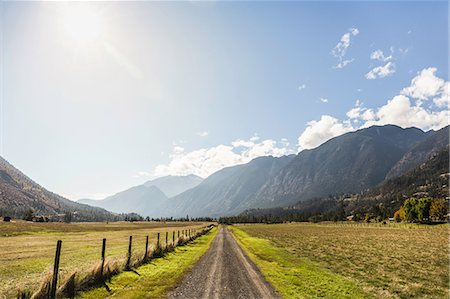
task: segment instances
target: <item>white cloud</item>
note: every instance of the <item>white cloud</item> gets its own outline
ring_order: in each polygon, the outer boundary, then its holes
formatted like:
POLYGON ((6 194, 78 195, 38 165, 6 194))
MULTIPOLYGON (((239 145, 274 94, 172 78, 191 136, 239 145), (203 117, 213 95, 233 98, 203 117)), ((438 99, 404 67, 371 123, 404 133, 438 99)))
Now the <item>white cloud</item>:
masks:
POLYGON ((304 89, 306 89, 306 84, 302 84, 298 86, 298 90, 300 91, 304 89))
POLYGON ((197 132, 196 134, 201 137, 205 137, 209 135, 209 132, 205 131, 201 131, 203 132, 197 132))
POLYGON ((372 121, 376 118, 376 114, 372 109, 368 109, 364 111, 361 115, 361 119, 367 122, 368 121, 372 121))
POLYGON ((328 103, 330 101, 326 98, 324 98, 320 97, 319 100, 324 103, 328 103))
POLYGON ((283 138, 282 138, 280 142, 284 147, 289 147, 290 143, 288 140, 289 139, 283 138))
POLYGON ((343 122, 331 116, 327 115, 322 115, 321 119, 317 121, 314 120, 307 123, 307 127, 298 139, 299 151, 306 149, 314 148, 333 137, 343 134, 350 131, 354 130, 354 129, 349 122, 343 122))
POLYGON ((395 65, 393 62, 389 61, 383 66, 379 66, 374 68, 365 75, 366 78, 370 80, 372 80, 378 78, 383 78, 392 75, 394 72, 395 74, 395 65))
POLYGON ((247 140, 239 139, 232 142, 231 145, 220 145, 209 148, 204 148, 188 152, 182 152, 175 150, 171 156, 171 161, 167 164, 162 164, 155 167, 154 172, 154 176, 158 177, 168 175, 180 175, 195 174, 202 177, 206 177, 222 168, 246 163, 257 157, 264 156, 281 156, 293 153, 294 151, 288 147, 289 143, 284 139, 279 142, 269 139, 258 142, 259 137, 255 136, 247 140))
POLYGON ((401 94, 414 98, 422 100, 426 100, 432 97, 435 97, 441 94, 445 94, 445 82, 443 79, 436 77, 435 72, 436 74, 437 68, 431 67, 421 71, 417 76, 413 78, 409 87, 404 88, 401 92, 401 94))
POLYGON ((343 120, 327 115, 322 115, 319 121, 314 120, 307 123, 307 127, 298 139, 299 150, 313 148, 318 146, 331 138, 347 132, 375 125, 381 125, 392 124, 404 127, 416 127, 426 131, 432 129, 436 130, 450 124, 449 96, 450 82, 444 80, 435 76, 436 68, 429 68, 423 70, 411 81, 411 85, 401 90, 400 94, 396 95, 385 104, 377 108, 365 108, 361 101, 357 100, 354 106, 346 114, 347 118, 343 120), (360 124, 354 127, 352 124, 360 124))
POLYGON ((152 175, 151 173, 144 171, 139 171, 135 177, 151 177, 152 175))
POLYGON ((344 60, 338 63, 334 68, 341 69, 339 68, 343 68, 355 60, 353 58, 351 59, 344 60))
POLYGON ((372 120, 369 120, 364 123, 363 127, 368 127, 374 125, 394 124, 403 127, 417 127, 425 130, 434 129, 438 129, 448 125, 449 119, 449 110, 437 111, 432 111, 424 107, 411 105, 411 102, 409 98, 403 95, 397 95, 377 110, 372 120))
POLYGON ((173 149, 173 152, 176 154, 180 154, 184 152, 184 148, 179 146, 175 146, 173 149))
POLYGON ((333 67, 336 68, 342 68, 350 63, 355 59, 345 59, 346 54, 347 50, 351 43, 351 40, 352 36, 355 36, 359 34, 359 30, 356 28, 350 28, 347 33, 344 34, 336 45, 331 51, 331 54, 338 59, 337 65, 333 67))
POLYGON ((251 141, 241 140, 243 139, 239 139, 232 142, 232 146, 235 148, 240 147, 250 148, 254 146, 255 144, 254 142, 250 140, 251 141))
POLYGON ((360 118, 362 110, 362 108, 358 107, 354 107, 356 108, 353 108, 346 113, 346 114, 349 119, 353 119, 360 118))
POLYGON ((392 60, 393 56, 391 55, 386 57, 383 52, 382 50, 375 50, 375 51, 371 53, 370 57, 372 60, 376 60, 380 61, 385 62, 392 60))
POLYGON ((250 138, 250 142, 251 141, 255 142, 259 140, 260 139, 259 135, 258 137, 256 133, 254 136, 250 138))
POLYGON ((447 81, 441 89, 441 96, 439 97, 434 98, 433 101, 437 107, 442 108, 449 107, 450 103, 450 82, 447 81))
MULTIPOLYGON (((411 82, 411 85, 401 90, 399 94, 395 96, 380 107, 366 108, 360 100, 356 101, 354 106, 347 112, 345 119, 339 119, 329 115, 322 115, 319 120, 313 120, 307 123, 307 127, 298 138, 298 150, 310 149, 316 147, 330 139, 348 132, 374 125, 394 124, 403 127, 417 127, 424 130, 439 129, 449 124, 449 113, 448 100, 450 84, 442 79, 435 76, 436 68, 423 69, 411 82)), ((271 139, 261 140, 256 134, 248 139, 236 139, 228 145, 223 144, 209 148, 204 148, 188 152, 180 146, 175 146, 170 156, 171 160, 168 164, 158 165, 150 176, 179 175, 194 174, 205 177, 225 167, 246 163, 259 156, 280 156, 294 153, 293 149, 289 147, 289 141, 283 137, 279 142, 271 139)))

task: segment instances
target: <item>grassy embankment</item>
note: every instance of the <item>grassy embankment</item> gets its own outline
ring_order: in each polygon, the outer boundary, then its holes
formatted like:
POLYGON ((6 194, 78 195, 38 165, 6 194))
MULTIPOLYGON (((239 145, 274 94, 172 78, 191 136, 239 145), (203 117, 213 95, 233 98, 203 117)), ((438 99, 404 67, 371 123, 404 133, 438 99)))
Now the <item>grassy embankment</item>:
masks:
POLYGON ((100 259, 102 239, 107 238, 106 255, 106 261, 125 261, 128 247, 128 236, 133 235, 133 257, 142 257, 145 247, 145 236, 149 235, 151 247, 155 247, 157 232, 161 233, 162 246, 165 241, 165 231, 169 232, 169 243, 172 239, 172 231, 187 229, 195 229, 206 225, 206 223, 165 223, 151 222, 131 223, 125 222, 107 223, 34 223, 20 221, 8 223, 0 222, 0 298, 16 297, 18 289, 23 289, 33 291, 38 288, 43 278, 52 270, 56 244, 56 240, 63 240, 62 247, 60 270, 60 281, 64 281, 75 270, 79 276, 87 274, 97 265, 100 259))
POLYGON ((244 225, 231 228, 234 234, 250 256, 259 267, 266 278, 285 298, 312 298, 317 297, 340 298, 374 297, 383 298, 449 298, 449 254, 448 250, 449 230, 448 225, 434 226, 406 225, 333 224, 290 224, 268 225, 244 225))
POLYGON ((198 238, 188 245, 177 248, 162 258, 152 260, 149 264, 144 265, 138 268, 134 271, 123 272, 113 277, 109 283, 107 283, 109 290, 104 287, 100 287, 81 294, 77 297, 85 299, 106 298, 112 297, 117 298, 161 298, 180 280, 184 272, 196 262, 206 251, 209 247, 217 232, 217 228, 214 228, 211 232, 198 238))

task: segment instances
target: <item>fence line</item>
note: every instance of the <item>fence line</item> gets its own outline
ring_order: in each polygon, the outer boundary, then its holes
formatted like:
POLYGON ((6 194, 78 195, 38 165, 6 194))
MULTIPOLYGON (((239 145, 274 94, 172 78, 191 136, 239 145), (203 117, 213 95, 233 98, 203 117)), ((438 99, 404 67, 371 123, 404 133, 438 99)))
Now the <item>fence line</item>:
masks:
MULTIPOLYGON (((157 240, 156 247, 150 255, 149 252, 149 235, 146 236, 145 251, 142 259, 133 260, 133 235, 129 236, 126 260, 123 268, 111 269, 106 263, 106 238, 102 238, 102 243, 100 264, 96 270, 92 271, 91 277, 87 277, 78 285, 78 289, 84 289, 96 286, 100 283, 104 284, 106 279, 110 278, 111 276, 119 273, 123 270, 128 271, 147 262, 151 258, 156 258, 161 257, 166 253, 174 250, 176 246, 182 246, 194 240, 198 237, 207 233, 216 225, 212 224, 192 231, 192 235, 190 229, 181 230, 181 237, 179 229, 177 232, 178 239, 175 239, 175 230, 172 231, 172 244, 168 243, 168 231, 165 232, 165 246, 161 247, 160 236, 160 232, 157 233, 157 240)), ((58 281, 59 269, 62 246, 62 240, 57 240, 56 249, 51 281, 41 284, 47 289, 38 289, 31 297, 36 299, 43 298, 49 298, 53 299, 60 295, 72 298, 76 292, 75 273, 70 276, 65 283, 62 284, 58 290, 58 281), (73 289, 67 290, 68 284, 73 289)), ((30 298, 30 291, 19 291, 18 298, 30 298)))

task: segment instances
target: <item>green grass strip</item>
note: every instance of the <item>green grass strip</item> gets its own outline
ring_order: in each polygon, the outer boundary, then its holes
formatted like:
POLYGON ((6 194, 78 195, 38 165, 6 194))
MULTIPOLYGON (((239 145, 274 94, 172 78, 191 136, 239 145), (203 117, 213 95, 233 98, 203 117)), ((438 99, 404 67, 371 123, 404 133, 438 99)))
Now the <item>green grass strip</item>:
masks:
POLYGON ((283 298, 328 298, 332 299, 349 298, 374 298, 370 294, 364 293, 353 281, 332 272, 311 261, 306 258, 295 256, 291 254, 283 248, 277 247, 268 240, 260 238, 254 237, 234 226, 235 227, 229 227, 232 231, 238 242, 250 258, 258 267, 266 279, 276 290, 283 298))
POLYGON ((131 271, 123 272, 112 278, 108 285, 111 291, 107 291, 105 287, 101 287, 79 294, 76 298, 107 298, 111 297, 118 298, 161 298, 173 287, 178 283, 185 271, 198 261, 207 250, 217 232, 216 227, 207 234, 198 238, 188 245, 179 247, 162 258, 153 259, 150 263, 137 268, 135 272, 131 271))

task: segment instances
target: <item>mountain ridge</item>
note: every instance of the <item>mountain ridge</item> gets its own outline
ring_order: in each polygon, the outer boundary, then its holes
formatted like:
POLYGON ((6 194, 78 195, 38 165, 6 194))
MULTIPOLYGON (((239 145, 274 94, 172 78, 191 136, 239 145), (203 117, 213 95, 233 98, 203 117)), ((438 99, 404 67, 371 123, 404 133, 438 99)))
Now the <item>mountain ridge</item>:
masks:
POLYGON ((2 157, 0 157, 0 214, 4 216, 12 216, 18 218, 22 218, 31 208, 36 214, 50 216, 68 212, 77 214, 77 220, 86 221, 113 220, 119 217, 103 209, 71 201, 46 189, 34 181, 19 170, 2 157))
POLYGON ((103 208, 112 212, 133 213, 137 213, 145 217, 161 217, 163 206, 169 198, 168 194, 173 194, 177 195, 198 185, 203 179, 194 175, 188 175, 186 176, 167 176, 148 181, 143 184, 132 187, 100 200, 84 199, 77 200, 79 202, 103 208))

